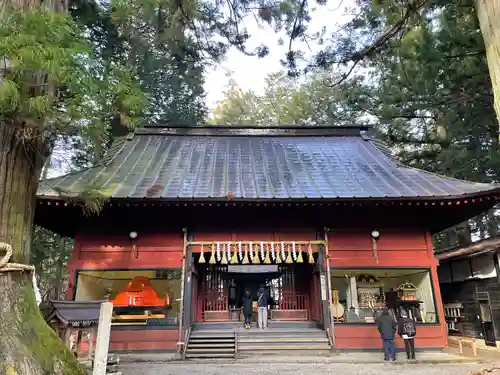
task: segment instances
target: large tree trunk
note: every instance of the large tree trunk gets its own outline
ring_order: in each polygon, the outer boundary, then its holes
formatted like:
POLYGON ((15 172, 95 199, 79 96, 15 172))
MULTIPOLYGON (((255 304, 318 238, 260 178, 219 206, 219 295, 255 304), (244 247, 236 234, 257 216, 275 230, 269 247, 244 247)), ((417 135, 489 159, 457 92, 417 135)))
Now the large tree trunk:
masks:
MULTIPOLYGON (((2 271, 0 267, 0 374, 17 375, 43 375, 47 374, 64 375, 84 374, 74 357, 44 320, 35 301, 32 278, 29 272, 13 271, 2 271)), ((38 181, 47 151, 48 144, 41 134, 36 134, 31 130, 0 122, 0 241, 12 245, 14 251, 10 262, 27 264, 30 258, 30 245, 38 181)))
POLYGON ((475 0, 476 5, 476 9, 485 46, 490 78, 491 79, 494 96, 494 106, 498 121, 500 126, 500 0, 475 0))

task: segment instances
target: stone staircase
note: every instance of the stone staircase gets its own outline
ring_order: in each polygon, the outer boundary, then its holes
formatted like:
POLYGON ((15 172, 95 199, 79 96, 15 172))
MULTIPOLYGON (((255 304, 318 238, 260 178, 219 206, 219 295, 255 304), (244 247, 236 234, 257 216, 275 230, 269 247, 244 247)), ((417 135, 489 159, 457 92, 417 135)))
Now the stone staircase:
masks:
POLYGON ((244 329, 241 324, 227 323, 203 323, 193 325, 186 349, 185 359, 206 358, 234 358, 249 357, 257 355, 286 355, 291 354, 296 355, 301 354, 314 355, 329 353, 331 348, 325 331, 317 327, 315 322, 270 322, 269 327, 263 331, 254 326, 248 330, 244 329))
POLYGON ((188 341, 185 353, 185 359, 208 358, 235 358, 236 348, 235 332, 232 330, 224 330, 214 331, 201 329, 203 330, 192 330, 190 335, 188 341))

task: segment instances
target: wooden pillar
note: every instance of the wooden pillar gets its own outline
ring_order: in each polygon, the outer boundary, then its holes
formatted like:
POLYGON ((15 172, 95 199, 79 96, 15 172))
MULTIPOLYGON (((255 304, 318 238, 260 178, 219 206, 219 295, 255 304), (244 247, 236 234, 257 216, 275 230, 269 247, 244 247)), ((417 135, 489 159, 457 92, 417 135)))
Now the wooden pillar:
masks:
POLYGON ((93 357, 94 349, 94 339, 97 335, 97 327, 92 327, 89 329, 88 342, 88 350, 87 357, 90 361, 93 357))
POLYGON ((443 303, 440 288, 437 270, 437 267, 439 263, 434 257, 434 250, 432 245, 432 241, 431 237, 430 232, 426 232, 426 244, 428 249, 428 253, 432 260, 431 265, 432 263, 430 275, 434 293, 434 300, 436 312, 436 316, 438 317, 441 330, 441 334, 443 339, 443 345, 448 347, 448 332, 445 317, 443 303))
POLYGON ((108 354, 110 337, 112 315, 113 309, 113 304, 110 302, 105 302, 101 304, 98 327, 95 356, 94 360, 93 375, 104 375, 106 371, 108 354))
MULTIPOLYGON (((192 246, 187 246, 186 253, 186 267, 185 274, 184 293, 184 297, 183 301, 184 307, 183 309, 184 313, 184 320, 183 329, 186 330, 191 325, 193 317, 192 316, 192 309, 191 307, 194 302, 192 300, 192 285, 193 281, 192 274, 193 260, 192 253, 192 246)), ((193 241, 193 233, 187 231, 187 241, 193 241)))
POLYGON ((75 349, 76 353, 78 353, 80 352, 80 348, 82 339, 83 332, 82 329, 77 328, 76 331, 77 334, 76 339, 75 349))
MULTIPOLYGON (((322 310, 322 320, 323 326, 325 330, 329 330, 330 328, 329 310, 328 295, 324 289, 326 288, 326 257, 324 246, 319 246, 318 259, 317 264, 319 273, 318 282, 319 282, 318 289, 320 293, 318 297, 320 301, 320 306, 322 310)), ((317 239, 323 239, 323 236, 321 232, 317 232, 317 239)))
POLYGON ((66 346, 71 350, 71 342, 70 342, 72 331, 72 327, 68 325, 64 327, 63 332, 63 341, 66 346))

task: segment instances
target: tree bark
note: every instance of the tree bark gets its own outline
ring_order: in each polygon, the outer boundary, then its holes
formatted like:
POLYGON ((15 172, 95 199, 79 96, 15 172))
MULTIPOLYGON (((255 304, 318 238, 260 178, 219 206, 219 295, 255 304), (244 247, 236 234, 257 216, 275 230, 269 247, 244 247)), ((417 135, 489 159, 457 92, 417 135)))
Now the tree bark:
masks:
POLYGON ((500 0, 475 0, 476 9, 485 46, 490 78, 491 80, 494 96, 494 107, 500 127, 500 0))
MULTIPOLYGON (((0 271, 0 374, 19 375, 43 375, 47 374, 64 375, 85 374, 79 367, 77 361, 54 332, 45 322, 36 304, 30 272, 13 271, 5 272, 0 271)), ((49 147, 46 138, 32 129, 28 129, 8 123, 0 122, 0 242, 11 244, 13 248, 11 262, 27 264, 30 258, 30 245, 36 199, 36 192, 43 163, 49 147)))

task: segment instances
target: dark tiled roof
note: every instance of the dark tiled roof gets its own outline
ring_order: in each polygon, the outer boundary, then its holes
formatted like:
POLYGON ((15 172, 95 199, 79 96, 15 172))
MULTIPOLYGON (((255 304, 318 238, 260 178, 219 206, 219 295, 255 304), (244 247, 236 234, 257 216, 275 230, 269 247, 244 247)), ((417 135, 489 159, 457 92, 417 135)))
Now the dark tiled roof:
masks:
POLYGON ((496 252, 500 247, 500 236, 496 236, 488 238, 479 240, 471 243, 465 246, 459 246, 446 249, 436 253, 434 257, 442 263, 448 261, 456 259, 461 259, 475 256, 491 252, 496 252))
POLYGON ((144 131, 116 142, 101 164, 90 169, 42 182, 38 192, 38 196, 76 195, 89 188, 98 188, 104 194, 113 198, 214 199, 223 199, 230 195, 237 199, 300 199, 453 197, 486 193, 498 189, 497 185, 477 183, 453 179, 401 165, 389 156, 379 143, 357 132, 346 136, 327 134, 309 136, 304 132, 289 135, 285 132, 266 135, 228 131, 217 133, 192 133, 182 134, 163 131, 155 133, 144 131))
POLYGON ((95 325, 98 323, 101 303, 106 302, 107 301, 50 301, 50 307, 46 310, 45 315, 46 320, 49 321, 55 318, 59 319, 62 323, 74 326, 86 326, 95 325))

